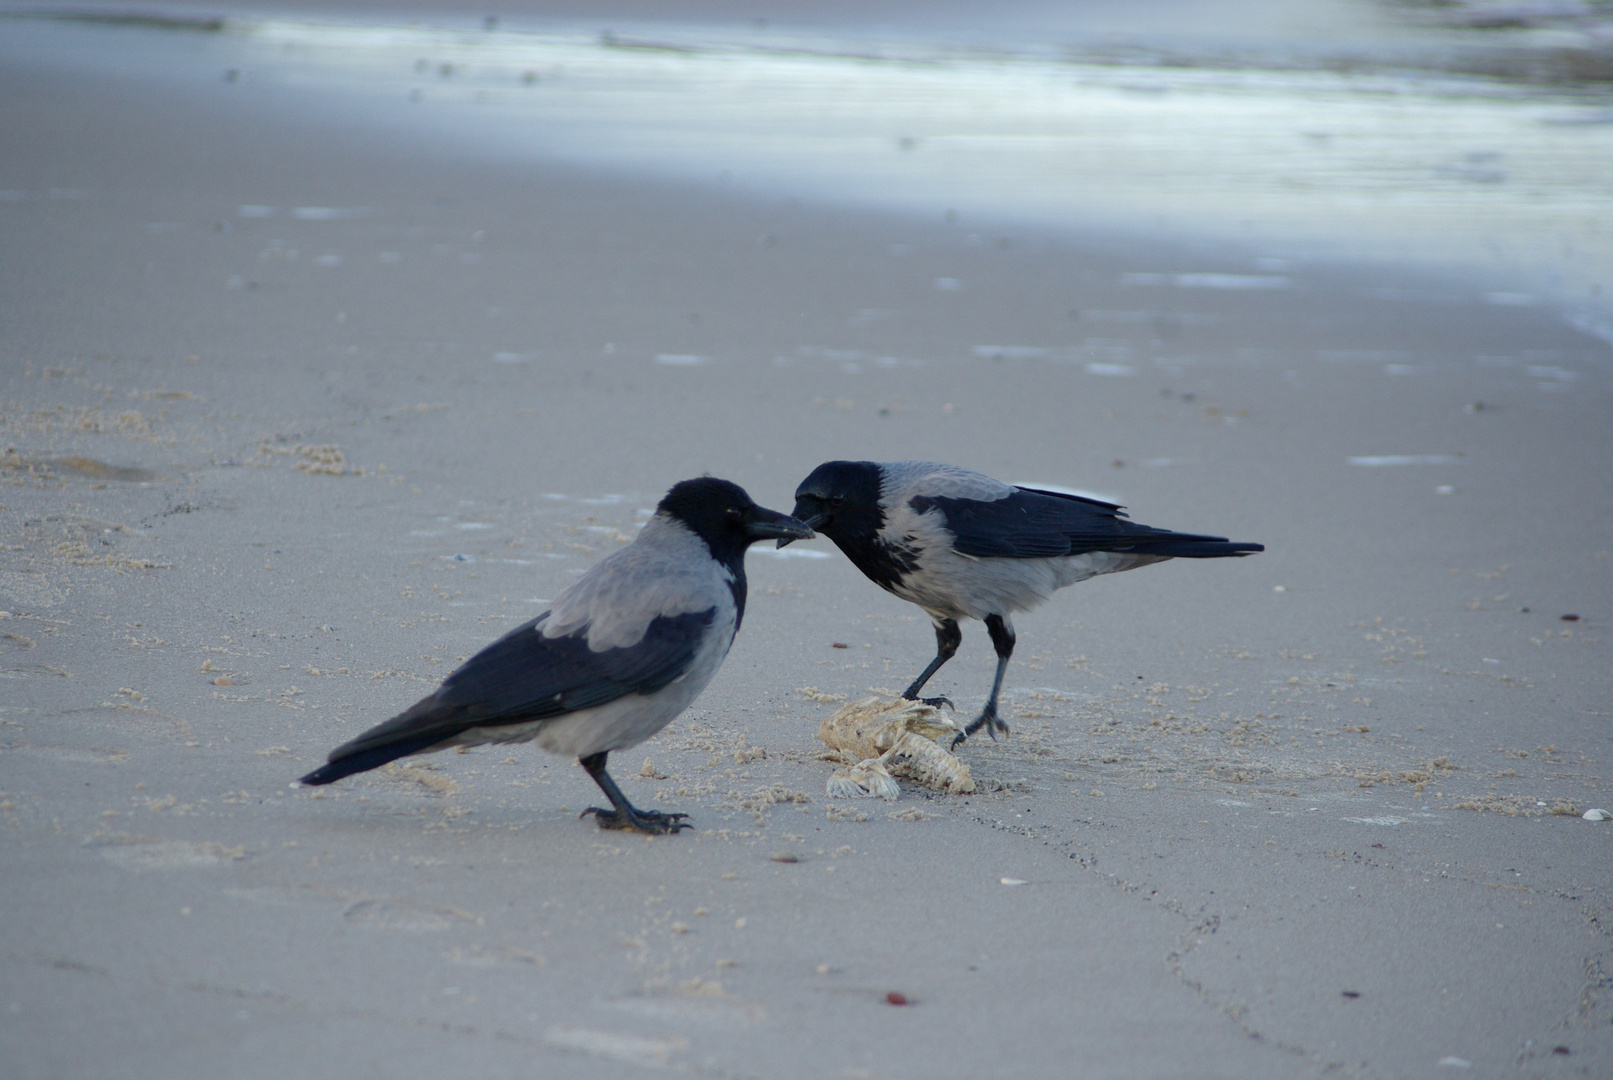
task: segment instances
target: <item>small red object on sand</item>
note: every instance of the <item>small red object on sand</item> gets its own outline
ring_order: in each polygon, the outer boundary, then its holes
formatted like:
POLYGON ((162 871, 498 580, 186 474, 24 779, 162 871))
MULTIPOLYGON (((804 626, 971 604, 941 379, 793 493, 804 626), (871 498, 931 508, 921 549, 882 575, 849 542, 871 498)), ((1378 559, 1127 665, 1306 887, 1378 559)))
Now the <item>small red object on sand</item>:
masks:
POLYGON ((903 994, 897 991, 891 991, 886 994, 885 999, 888 1004, 895 1006, 903 1006, 908 1004, 908 998, 903 994))

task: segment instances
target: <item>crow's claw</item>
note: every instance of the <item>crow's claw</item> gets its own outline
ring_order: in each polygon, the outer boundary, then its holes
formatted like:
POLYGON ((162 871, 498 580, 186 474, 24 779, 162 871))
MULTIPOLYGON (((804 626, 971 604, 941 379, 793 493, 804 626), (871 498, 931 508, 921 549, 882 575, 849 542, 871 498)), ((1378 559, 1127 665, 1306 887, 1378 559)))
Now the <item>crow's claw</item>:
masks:
POLYGON ((1009 734, 1009 726, 998 717, 994 709, 988 708, 952 740, 951 747, 954 750, 969 737, 984 727, 995 742, 998 731, 1002 732, 1005 737, 1009 734))
POLYGON ((944 696, 928 697, 920 698, 914 689, 910 688, 902 694, 902 700, 916 701, 934 708, 948 707, 956 711, 954 703, 948 698, 944 696))
POLYGON ((594 815, 600 829, 633 831, 651 835, 675 834, 682 829, 693 828, 684 820, 688 815, 684 813, 634 810, 630 808, 626 811, 593 807, 589 807, 580 814, 579 818, 594 815))

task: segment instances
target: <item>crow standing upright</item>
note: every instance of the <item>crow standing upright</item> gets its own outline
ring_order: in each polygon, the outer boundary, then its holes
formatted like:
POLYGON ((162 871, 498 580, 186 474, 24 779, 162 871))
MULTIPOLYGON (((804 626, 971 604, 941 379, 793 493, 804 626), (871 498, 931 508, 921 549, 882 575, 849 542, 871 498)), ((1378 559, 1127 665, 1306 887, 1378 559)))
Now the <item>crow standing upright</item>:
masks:
MULTIPOLYGON (((833 461, 819 465, 797 488, 794 516, 831 539, 870 580, 926 610, 935 626, 938 654, 903 693, 914 700, 933 674, 954 655, 962 639, 958 619, 983 618, 998 658, 994 682, 983 712, 954 739, 954 747, 985 725, 992 736, 1009 728, 996 714, 1003 678, 1016 641, 1010 614, 1039 606, 1058 589, 1095 576, 1127 570, 1175 557, 1216 558, 1263 551, 1263 545, 1157 529, 1129 522, 1119 506, 1069 494, 1013 486, 958 466, 912 461, 886 463, 833 461)), ((944 698, 931 698, 929 704, 951 703, 944 698)), ((780 538, 781 547, 795 538, 780 538)))
POLYGON ((303 784, 322 785, 409 755, 462 746, 535 740, 548 752, 576 757, 611 802, 613 809, 589 808, 601 827, 659 834, 685 829, 684 814, 634 809, 606 771, 607 753, 641 743, 663 728, 698 696, 722 664, 741 622, 746 600, 745 551, 756 540, 807 538, 814 534, 794 518, 757 506, 739 486, 713 477, 675 484, 633 542, 595 565, 556 599, 551 609, 489 645, 446 678, 438 690, 406 711, 332 751, 327 764, 300 779, 303 784))

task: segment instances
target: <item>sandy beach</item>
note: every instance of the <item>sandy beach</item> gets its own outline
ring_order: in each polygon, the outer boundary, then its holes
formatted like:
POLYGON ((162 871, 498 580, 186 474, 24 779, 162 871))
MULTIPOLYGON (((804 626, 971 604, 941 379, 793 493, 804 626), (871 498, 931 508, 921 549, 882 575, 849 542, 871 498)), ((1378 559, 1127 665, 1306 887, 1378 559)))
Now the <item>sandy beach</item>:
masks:
MULTIPOLYGON (((1373 258, 1284 233, 1281 215, 1248 239, 991 208, 938 186, 902 201, 794 189, 762 168, 707 177, 558 142, 549 156, 447 110, 413 122, 306 77, 216 63, 209 34, 0 21, 0 910, 0 1070, 13 1077, 618 1076, 661 1070, 707 1077, 1597 1077, 1613 1070, 1613 823, 1580 816, 1613 805, 1609 617, 1613 604, 1613 354, 1586 268, 1527 259, 1373 258), (787 511, 800 478, 826 458, 935 459, 1115 499, 1143 523, 1265 543, 1252 559, 1171 563, 1077 585, 1025 617, 1003 699, 1012 736, 965 745, 978 791, 953 797, 907 785, 898 801, 827 799, 818 723, 842 702, 903 687, 934 653, 931 627, 820 540, 750 553, 750 606, 727 664, 689 712, 611 767, 635 803, 689 814, 694 830, 670 839, 609 835, 577 815, 600 796, 579 767, 529 746, 433 755, 317 790, 288 787, 336 745, 403 708, 629 538, 672 482, 710 472, 787 511)), ((966 623, 963 649, 930 686, 972 717, 990 685, 993 658, 983 627, 966 623)))

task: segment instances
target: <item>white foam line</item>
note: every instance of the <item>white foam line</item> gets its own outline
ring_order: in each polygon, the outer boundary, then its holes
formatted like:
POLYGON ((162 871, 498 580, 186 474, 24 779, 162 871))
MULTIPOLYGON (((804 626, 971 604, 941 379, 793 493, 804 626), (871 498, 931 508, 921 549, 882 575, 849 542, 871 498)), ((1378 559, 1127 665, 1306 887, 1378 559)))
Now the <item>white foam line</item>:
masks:
POLYGON ((813 549, 792 547, 781 549, 770 547, 758 546, 751 549, 755 553, 782 559, 791 558, 826 559, 831 557, 830 553, 813 549))
POLYGON ((1439 465, 1456 463, 1460 460, 1457 456, 1445 454, 1428 454, 1424 455, 1395 455, 1353 456, 1346 459, 1350 465, 1369 467, 1384 467, 1414 465, 1439 465))
POLYGON ((342 220, 366 215, 371 212, 367 207, 352 208, 309 206, 293 207, 290 214, 294 219, 306 221, 321 221, 342 220))
POLYGON ((1573 382, 1579 377, 1577 372, 1555 366, 1541 365, 1530 365, 1525 368, 1525 372, 1529 377, 1551 379, 1563 382, 1573 382))
POLYGON ((972 354, 980 358, 993 359, 1035 359, 1044 358, 1052 354, 1050 349, 1039 347, 993 345, 976 345, 971 350, 972 354))
POLYGON ((1172 274, 1145 272, 1130 272, 1122 275, 1121 284, 1125 286, 1154 286, 1173 285, 1180 288, 1235 290, 1259 290, 1282 289, 1290 286, 1292 280, 1284 275, 1255 275, 1207 272, 1195 272, 1172 274))
POLYGON ((1589 312, 1579 311, 1570 313, 1567 318, 1568 323, 1579 331, 1609 344, 1613 344, 1613 319, 1605 318, 1589 312))
POLYGON ((1249 275, 1218 273, 1185 273, 1174 276, 1177 287, 1237 290, 1263 290, 1288 288, 1291 282, 1289 277, 1281 275, 1249 275))

